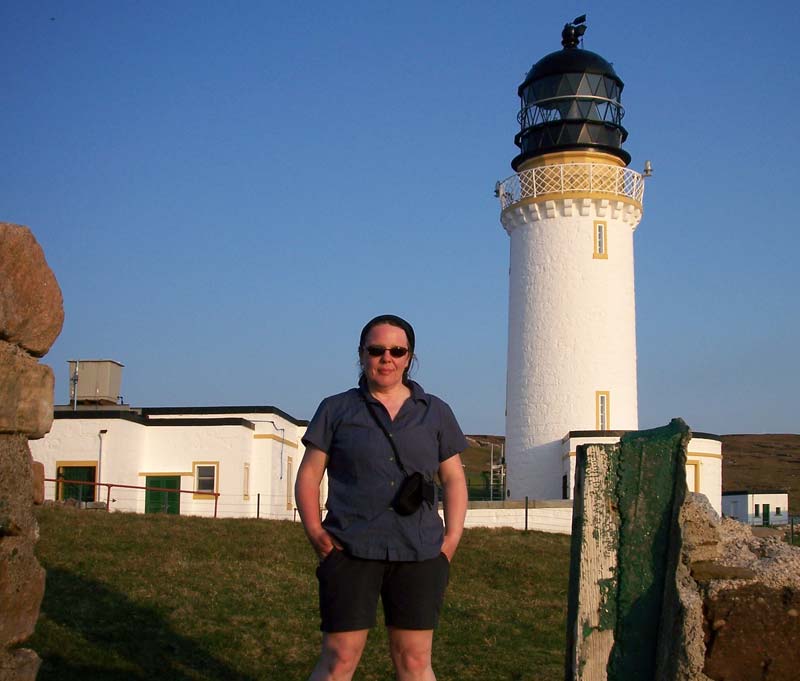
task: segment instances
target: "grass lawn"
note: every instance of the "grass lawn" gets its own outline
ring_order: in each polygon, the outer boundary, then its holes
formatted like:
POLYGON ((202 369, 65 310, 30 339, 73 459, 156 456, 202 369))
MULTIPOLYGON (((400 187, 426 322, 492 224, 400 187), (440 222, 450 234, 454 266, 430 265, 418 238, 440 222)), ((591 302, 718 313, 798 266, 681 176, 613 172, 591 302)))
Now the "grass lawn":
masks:
MULTIPOLYGON (((201 518, 113 513, 49 506, 38 509, 41 536, 36 553, 47 572, 47 587, 37 631, 28 644, 44 659, 38 681, 153 679, 234 681, 267 680, 286 681, 305 680, 317 656, 320 638, 316 598, 315 559, 299 524, 280 521, 201 518)), ((511 530, 468 529, 453 565, 441 624, 435 638, 434 665, 439 681, 560 681, 563 677, 569 537, 511 530)), ((383 627, 373 630, 355 680, 386 681, 393 679, 383 627)))

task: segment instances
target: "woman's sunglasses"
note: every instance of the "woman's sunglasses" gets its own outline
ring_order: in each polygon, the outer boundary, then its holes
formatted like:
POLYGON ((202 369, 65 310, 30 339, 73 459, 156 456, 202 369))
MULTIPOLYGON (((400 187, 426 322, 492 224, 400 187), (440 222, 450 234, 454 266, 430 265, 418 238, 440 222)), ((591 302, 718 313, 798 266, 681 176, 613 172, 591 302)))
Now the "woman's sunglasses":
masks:
POLYGON ((366 347, 366 350, 369 356, 374 357, 382 357, 387 350, 393 358, 403 358, 408 352, 408 348, 396 346, 394 347, 387 347, 372 345, 366 347))

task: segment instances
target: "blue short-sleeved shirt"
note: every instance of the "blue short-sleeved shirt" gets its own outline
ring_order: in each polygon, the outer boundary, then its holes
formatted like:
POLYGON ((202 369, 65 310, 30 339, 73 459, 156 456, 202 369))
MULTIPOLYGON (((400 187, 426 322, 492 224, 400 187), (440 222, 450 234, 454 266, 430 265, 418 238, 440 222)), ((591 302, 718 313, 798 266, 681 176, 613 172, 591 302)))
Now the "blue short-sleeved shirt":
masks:
POLYGON ((439 556, 443 537, 443 525, 438 513, 438 501, 432 508, 425 501, 416 512, 408 516, 398 515, 390 505, 404 476, 394 459, 394 452, 385 434, 375 421, 366 405, 366 399, 372 403, 376 414, 393 437, 408 474, 418 471, 432 479, 441 462, 464 450, 467 442, 449 406, 439 398, 428 394, 415 382, 409 381, 412 396, 403 404, 393 422, 384 406, 368 392, 363 377, 358 387, 327 398, 320 404, 302 440, 306 446, 313 446, 327 453, 329 488, 324 528, 339 540, 352 555, 363 558, 398 561, 422 561, 439 556))

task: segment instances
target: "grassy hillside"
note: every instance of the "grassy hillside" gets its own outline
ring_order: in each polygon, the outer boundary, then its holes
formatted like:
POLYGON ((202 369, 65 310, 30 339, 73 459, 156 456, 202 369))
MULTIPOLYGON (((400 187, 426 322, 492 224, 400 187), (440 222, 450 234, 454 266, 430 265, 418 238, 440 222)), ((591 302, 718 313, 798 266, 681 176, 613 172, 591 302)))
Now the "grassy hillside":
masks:
MULTIPOLYGON (((723 491, 748 489, 761 490, 765 489, 788 490, 790 514, 800 515, 800 434, 738 434, 721 436, 723 444, 723 491)), ((464 456, 468 474, 476 484, 489 469, 489 447, 470 447, 464 456)), ((502 436, 474 435, 468 436, 470 443, 495 442, 495 453, 505 441, 502 436)))
MULTIPOLYGON (((49 506, 38 509, 41 534, 37 552, 47 571, 47 587, 37 630, 30 644, 44 658, 38 681, 161 679, 172 681, 289 681, 305 679, 315 661, 320 641, 316 598, 315 559, 299 525, 291 522, 111 513, 49 506)), ((556 681, 562 679, 569 537, 508 530, 468 529, 452 567, 450 585, 434 650, 434 663, 441 681, 556 681)), ((372 632, 357 680, 382 681, 392 678, 385 632, 380 626, 372 632)))
POLYGON ((789 513, 800 516, 800 434, 769 434, 747 435, 722 435, 723 447, 723 491, 730 491, 747 489, 760 490, 771 489, 789 491, 789 513))
POLYGON ((492 458, 495 464, 500 464, 504 443, 504 438, 498 436, 478 435, 467 435, 469 446, 462 454, 462 461, 464 465, 469 491, 470 500, 486 500, 491 499, 498 500, 503 497, 503 486, 502 481, 495 470, 495 477, 491 478, 489 472, 492 458), (490 482, 494 482, 494 492, 490 495, 489 488, 490 482))

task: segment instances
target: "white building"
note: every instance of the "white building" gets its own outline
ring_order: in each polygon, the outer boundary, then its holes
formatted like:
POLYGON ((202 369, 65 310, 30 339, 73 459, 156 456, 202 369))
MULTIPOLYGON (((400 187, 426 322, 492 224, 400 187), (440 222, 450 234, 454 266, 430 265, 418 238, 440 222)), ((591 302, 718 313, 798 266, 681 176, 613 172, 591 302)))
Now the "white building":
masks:
MULTIPOLYGON (((497 184, 502 224, 510 238, 509 322, 506 409, 506 452, 508 491, 510 498, 572 498, 576 444, 615 442, 623 432, 638 429, 633 234, 642 217, 644 176, 627 168, 631 156, 620 147, 626 138, 621 101, 623 83, 610 63, 599 55, 577 47, 585 26, 568 25, 562 33, 564 49, 545 56, 533 66, 518 90, 522 105, 518 117, 521 128, 514 141, 521 151, 511 162, 516 174, 497 184)), ((687 476, 691 489, 706 494, 714 507, 720 511, 721 473, 721 443, 718 437, 696 434, 690 443, 687 476)))
MULTIPOLYGON (((45 465, 46 499, 74 498, 89 503, 107 503, 110 510, 141 512, 161 512, 224 517, 244 517, 295 518, 294 481, 304 448, 301 442, 307 423, 271 406, 160 408, 134 408, 113 403, 119 390, 121 364, 106 360, 80 362, 80 376, 72 405, 56 406, 51 430, 44 438, 29 442, 33 458, 45 465)), ((75 364, 71 363, 71 376, 75 376, 75 364)))
POLYGON ((767 491, 731 491, 722 493, 722 514, 750 525, 784 525, 789 523, 788 504, 788 493, 780 490, 771 490, 767 491))

